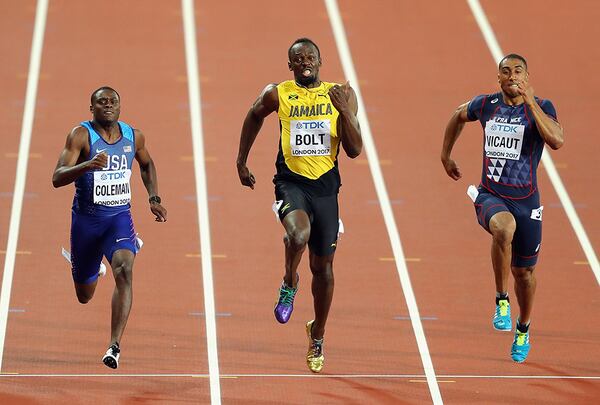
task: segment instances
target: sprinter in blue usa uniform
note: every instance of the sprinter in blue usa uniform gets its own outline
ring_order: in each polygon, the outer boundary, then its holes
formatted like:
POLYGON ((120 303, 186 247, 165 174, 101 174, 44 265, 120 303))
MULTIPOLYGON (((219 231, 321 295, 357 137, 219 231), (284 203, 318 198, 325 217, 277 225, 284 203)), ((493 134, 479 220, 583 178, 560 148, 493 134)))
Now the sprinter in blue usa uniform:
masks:
POLYGON ((120 95, 111 87, 101 87, 92 93, 90 110, 92 114, 92 120, 83 122, 68 134, 65 146, 60 155, 52 180, 54 187, 60 187, 75 182, 75 195, 72 206, 71 247, 72 274, 77 297, 80 303, 84 304, 90 301, 94 294, 98 278, 98 270, 103 257, 108 259, 116 282, 112 300, 111 338, 108 349, 102 360, 107 367, 117 369, 120 356, 120 343, 130 311, 132 302, 132 272, 135 256, 139 248, 130 211, 131 190, 130 183, 132 163, 135 158, 140 166, 141 177, 149 195, 150 209, 158 222, 166 221, 167 213, 158 194, 157 176, 155 166, 145 146, 145 137, 141 132, 118 120, 120 113, 120 95))
POLYGON ((542 207, 537 186, 537 168, 545 145, 556 150, 564 144, 563 129, 557 118, 555 109, 551 101, 536 98, 530 83, 526 59, 516 54, 509 54, 503 58, 499 64, 498 80, 501 92, 478 96, 458 107, 446 127, 441 157, 446 172, 454 181, 463 177, 457 164, 451 157, 451 151, 466 122, 479 121, 483 129, 483 164, 481 182, 478 188, 469 187, 468 194, 473 200, 479 224, 492 235, 491 255, 496 287, 496 308, 493 318, 493 328, 503 331, 512 331, 512 322, 508 292, 508 280, 511 270, 515 281, 515 292, 519 306, 519 312, 511 353, 514 362, 524 362, 530 350, 529 327, 536 285, 535 269, 541 245, 542 225, 542 207))

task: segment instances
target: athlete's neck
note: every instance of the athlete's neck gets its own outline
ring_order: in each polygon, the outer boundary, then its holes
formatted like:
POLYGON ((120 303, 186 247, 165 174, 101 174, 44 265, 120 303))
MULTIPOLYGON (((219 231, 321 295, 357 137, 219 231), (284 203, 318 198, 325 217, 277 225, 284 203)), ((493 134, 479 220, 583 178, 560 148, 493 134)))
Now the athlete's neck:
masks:
POLYGON ((307 88, 315 88, 320 86, 321 85, 321 81, 317 77, 315 80, 308 84, 304 84, 300 83, 297 79, 295 79, 295 83, 300 87, 307 88))
POLYGON ((120 129, 117 121, 99 121, 95 119, 91 121, 94 128, 105 140, 109 141, 117 139, 121 136, 120 129))
POLYGON ((502 91, 503 100, 505 104, 511 106, 515 106, 520 105, 524 103, 524 99, 523 96, 519 95, 515 97, 511 97, 505 93, 503 92, 502 91))

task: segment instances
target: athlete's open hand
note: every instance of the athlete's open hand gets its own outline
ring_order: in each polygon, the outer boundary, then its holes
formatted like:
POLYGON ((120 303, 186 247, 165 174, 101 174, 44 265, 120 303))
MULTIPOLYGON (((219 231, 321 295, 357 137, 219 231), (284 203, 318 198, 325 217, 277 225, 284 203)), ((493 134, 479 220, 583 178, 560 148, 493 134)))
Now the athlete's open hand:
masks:
POLYGON ((254 190, 254 185, 256 181, 254 175, 253 175, 245 164, 237 164, 237 168, 239 177, 242 185, 249 187, 254 190))
POLYGON ((153 203, 150 203, 150 208, 151 212, 156 216, 155 221, 160 222, 166 222, 167 218, 167 210, 160 204, 155 202, 151 202, 153 203))
POLYGON ((104 152, 102 152, 97 154, 89 161, 88 166, 89 170, 95 170, 102 169, 107 167, 108 159, 108 155, 104 152))
POLYGON ((461 171, 456 162, 452 159, 447 159, 442 161, 442 163, 449 177, 450 177, 454 180, 459 180, 462 176, 462 175, 461 171))
POLYGON ((350 86, 348 80, 345 84, 341 85, 336 85, 330 88, 328 92, 333 105, 340 113, 344 112, 349 110, 349 103, 348 103, 350 91, 350 86))

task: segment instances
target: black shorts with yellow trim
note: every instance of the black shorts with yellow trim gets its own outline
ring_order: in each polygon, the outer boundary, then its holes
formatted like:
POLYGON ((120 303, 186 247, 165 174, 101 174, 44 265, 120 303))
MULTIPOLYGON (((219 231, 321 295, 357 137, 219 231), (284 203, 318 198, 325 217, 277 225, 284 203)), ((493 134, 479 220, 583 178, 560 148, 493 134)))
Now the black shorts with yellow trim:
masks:
POLYGON ((292 182, 278 180, 274 181, 275 185, 275 191, 277 215, 281 221, 290 213, 296 210, 302 210, 306 212, 309 218, 311 226, 311 230, 308 244, 310 251, 319 256, 328 256, 334 253, 336 249, 339 229, 339 216, 338 193, 326 196, 314 196, 304 187, 300 184, 292 182))

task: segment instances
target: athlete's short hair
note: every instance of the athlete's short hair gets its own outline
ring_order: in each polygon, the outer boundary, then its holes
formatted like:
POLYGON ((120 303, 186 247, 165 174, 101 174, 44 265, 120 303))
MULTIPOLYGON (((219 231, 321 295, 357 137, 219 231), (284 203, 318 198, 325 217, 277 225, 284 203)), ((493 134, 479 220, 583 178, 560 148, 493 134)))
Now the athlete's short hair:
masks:
POLYGON ((120 102, 120 95, 116 90, 111 87, 107 86, 103 86, 93 91, 90 98, 91 104, 94 104, 94 100, 96 96, 97 93, 104 90, 108 90, 112 91, 116 93, 119 100, 120 102))
POLYGON ((527 63, 526 59, 522 56, 514 53, 512 53, 503 57, 499 63, 498 68, 500 69, 502 65, 506 60, 511 59, 517 59, 521 61, 522 61, 525 66, 526 71, 527 69, 527 63))
POLYGON ((307 43, 312 45, 316 48, 319 59, 320 59, 320 50, 316 43, 310 39, 306 37, 302 37, 295 40, 291 45, 288 50, 288 58, 291 62, 291 51, 293 47, 297 44, 303 43, 307 43))

